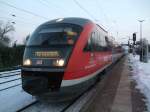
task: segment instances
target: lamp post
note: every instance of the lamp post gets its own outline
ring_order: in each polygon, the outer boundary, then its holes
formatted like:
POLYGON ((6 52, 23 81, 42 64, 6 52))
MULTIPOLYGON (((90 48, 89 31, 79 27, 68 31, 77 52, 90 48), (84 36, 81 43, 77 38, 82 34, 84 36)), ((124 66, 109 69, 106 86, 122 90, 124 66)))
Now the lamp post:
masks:
POLYGON ((138 20, 140 23, 140 34, 141 46, 141 55, 140 60, 143 61, 143 47, 142 34, 142 22, 143 24, 144 20, 138 20))

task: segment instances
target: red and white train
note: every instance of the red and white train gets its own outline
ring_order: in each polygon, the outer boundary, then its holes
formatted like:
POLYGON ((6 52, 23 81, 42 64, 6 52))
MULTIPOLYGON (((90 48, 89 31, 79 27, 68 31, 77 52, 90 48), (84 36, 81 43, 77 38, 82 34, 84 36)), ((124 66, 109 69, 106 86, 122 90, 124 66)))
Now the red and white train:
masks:
POLYGON ((22 72, 22 86, 25 91, 32 95, 39 96, 48 96, 53 99, 63 99, 67 97, 71 98, 76 96, 80 94, 84 91, 90 86, 94 83, 100 72, 104 70, 123 55, 122 48, 116 44, 114 45, 112 41, 109 40, 108 33, 103 28, 98 25, 87 19, 79 18, 66 18, 62 19, 56 19, 45 23, 39 26, 33 33, 30 37, 27 43, 24 54, 22 72))

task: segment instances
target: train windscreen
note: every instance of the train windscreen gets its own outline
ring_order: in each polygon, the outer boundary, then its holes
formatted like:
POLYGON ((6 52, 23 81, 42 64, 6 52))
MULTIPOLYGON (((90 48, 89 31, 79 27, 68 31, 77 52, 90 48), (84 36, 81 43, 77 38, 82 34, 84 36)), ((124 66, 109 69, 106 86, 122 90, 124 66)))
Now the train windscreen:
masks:
POLYGON ((82 30, 83 29, 79 26, 71 24, 55 24, 51 25, 43 25, 36 29, 34 33, 32 34, 27 43, 24 54, 24 62, 29 61, 29 58, 32 63, 30 66, 39 67, 37 66, 44 67, 58 67, 59 65, 59 64, 63 63, 62 67, 63 66, 65 66, 67 64, 69 57, 70 56, 74 46, 82 30))
POLYGON ((76 41, 79 36, 82 29, 80 26, 69 24, 55 24, 51 25, 47 25, 39 27, 31 36, 29 39, 28 43, 27 41, 27 46, 43 46, 60 45, 74 45, 76 41))

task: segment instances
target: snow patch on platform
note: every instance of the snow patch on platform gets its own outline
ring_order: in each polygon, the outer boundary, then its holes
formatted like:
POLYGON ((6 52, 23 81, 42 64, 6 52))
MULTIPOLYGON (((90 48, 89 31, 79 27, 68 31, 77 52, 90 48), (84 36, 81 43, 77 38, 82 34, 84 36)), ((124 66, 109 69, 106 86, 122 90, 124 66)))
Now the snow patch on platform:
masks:
POLYGON ((142 93, 145 95, 146 99, 146 104, 149 112, 150 112, 150 60, 148 63, 144 63, 139 61, 139 57, 138 55, 134 56, 130 54, 129 57, 129 61, 130 65, 129 66, 132 71, 133 75, 132 75, 134 80, 138 83, 137 84, 136 88, 138 88, 141 92, 142 93))

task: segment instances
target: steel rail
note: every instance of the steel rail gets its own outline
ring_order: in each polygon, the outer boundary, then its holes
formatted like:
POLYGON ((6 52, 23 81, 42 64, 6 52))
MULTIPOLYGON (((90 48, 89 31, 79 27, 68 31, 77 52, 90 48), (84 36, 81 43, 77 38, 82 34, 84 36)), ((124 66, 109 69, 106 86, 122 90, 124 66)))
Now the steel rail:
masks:
POLYGON ((14 87, 21 85, 22 84, 15 84, 17 85, 10 86, 6 88, 0 90, 0 92, 14 87))
POLYGON ((31 103, 20 109, 15 112, 20 112, 28 108, 33 105, 37 104, 38 102, 39 101, 35 101, 31 103))
POLYGON ((22 74, 20 72, 12 75, 0 76, 0 78, 9 77, 14 76, 22 74))
POLYGON ((20 74, 20 71, 10 71, 8 72, 3 72, 5 73, 0 72, 0 75, 4 75, 12 73, 16 73, 19 72, 20 74))
POLYGON ((12 80, 1 82, 0 83, 1 84, 2 84, 14 81, 19 80, 22 78, 17 78, 12 80))

